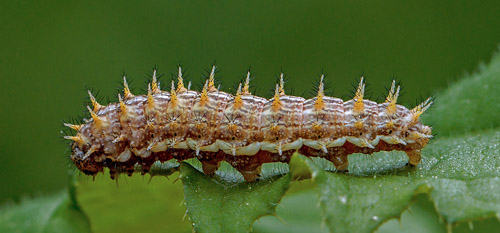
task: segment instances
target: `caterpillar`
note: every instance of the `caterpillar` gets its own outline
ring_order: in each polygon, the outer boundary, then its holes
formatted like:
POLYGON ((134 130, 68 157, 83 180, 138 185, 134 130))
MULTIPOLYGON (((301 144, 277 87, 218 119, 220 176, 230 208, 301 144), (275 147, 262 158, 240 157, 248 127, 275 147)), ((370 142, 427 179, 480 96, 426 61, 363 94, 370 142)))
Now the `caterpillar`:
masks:
POLYGON ((385 102, 379 104, 364 98, 365 83, 362 76, 353 99, 345 101, 339 98, 325 96, 323 83, 324 75, 321 76, 316 97, 309 99, 285 94, 283 73, 271 99, 267 99, 253 95, 249 91, 250 71, 246 77, 244 84, 240 83, 234 96, 215 87, 215 67, 214 65, 200 93, 184 86, 181 66, 178 70, 177 84, 172 80, 170 91, 160 91, 155 69, 146 95, 132 95, 124 75, 123 80, 123 96, 118 93, 118 103, 101 106, 89 90, 92 107, 87 106, 91 117, 78 125, 64 123, 66 127, 76 130, 76 135, 63 137, 72 141, 72 153, 70 157, 78 169, 84 173, 93 176, 103 171, 105 167, 109 168, 112 180, 122 170, 132 176, 136 163, 142 167, 142 174, 147 173, 154 162, 175 159, 179 161, 196 158, 201 162, 203 172, 207 175, 213 175, 222 161, 226 161, 242 174, 246 181, 251 182, 258 180, 262 164, 274 162, 288 163, 295 152, 311 157, 321 157, 333 162, 337 171, 347 172, 349 155, 355 153, 371 154, 380 151, 402 150, 408 155, 410 167, 420 164, 422 148, 426 146, 432 136, 431 127, 422 124, 420 117, 432 104, 431 97, 411 110, 397 104, 400 88, 393 81, 385 102))

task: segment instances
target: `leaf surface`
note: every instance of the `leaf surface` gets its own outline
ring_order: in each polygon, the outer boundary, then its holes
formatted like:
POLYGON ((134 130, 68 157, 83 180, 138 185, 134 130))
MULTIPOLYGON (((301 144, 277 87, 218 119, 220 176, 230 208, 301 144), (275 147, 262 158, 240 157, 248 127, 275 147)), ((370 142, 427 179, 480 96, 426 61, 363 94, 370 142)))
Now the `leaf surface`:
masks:
POLYGON ((181 164, 181 178, 184 184, 185 199, 189 217, 193 223, 193 227, 196 232, 246 232, 250 230, 253 223, 256 219, 262 216, 274 214, 277 206, 282 197, 288 188, 290 181, 290 175, 288 174, 271 178, 261 181, 253 183, 241 182, 232 182, 206 176, 188 163, 181 164))
POLYGON ((89 221, 87 217, 76 202, 74 194, 74 189, 70 187, 69 192, 62 192, 49 196, 23 200, 19 205, 5 206, 0 210, 0 232, 10 232, 14 233, 18 232, 47 233, 69 232, 82 233, 86 233, 91 232, 89 221))

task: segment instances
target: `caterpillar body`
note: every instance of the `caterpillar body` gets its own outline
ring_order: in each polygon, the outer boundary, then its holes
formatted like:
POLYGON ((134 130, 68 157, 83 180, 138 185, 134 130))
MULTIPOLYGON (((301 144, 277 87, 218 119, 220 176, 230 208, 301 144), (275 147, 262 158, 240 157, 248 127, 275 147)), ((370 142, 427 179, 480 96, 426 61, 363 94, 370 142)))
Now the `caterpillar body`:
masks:
POLYGON ((268 100, 251 94, 249 90, 250 72, 244 84, 240 84, 235 95, 220 91, 214 85, 215 65, 200 92, 190 90, 184 86, 181 67, 179 67, 177 86, 173 80, 170 91, 161 91, 158 85, 155 70, 146 95, 133 96, 124 77, 123 98, 119 93, 118 102, 103 106, 98 103, 89 91, 92 107, 87 107, 92 117, 80 125, 64 124, 77 131, 76 136, 64 136, 72 141, 72 153, 71 158, 77 168, 86 174, 94 176, 108 167, 112 178, 119 172, 124 171, 131 175, 136 164, 141 165, 143 174, 147 173, 154 162, 158 161, 163 162, 171 159, 184 160, 196 157, 201 163, 204 174, 213 175, 222 161, 226 161, 239 171, 248 182, 258 180, 261 165, 265 163, 278 162, 288 163, 293 153, 297 152, 306 156, 325 158, 333 163, 338 171, 348 171, 348 155, 355 153, 371 154, 375 152, 396 150, 406 152, 409 158, 408 165, 418 165, 420 161, 420 150, 425 147, 432 135, 430 127, 422 124, 419 118, 429 107, 433 103, 430 98, 411 110, 396 103, 400 88, 396 86, 394 80, 385 102, 380 104, 363 98, 365 85, 362 77, 353 100, 344 101, 339 98, 325 96, 322 76, 319 84, 317 96, 311 99, 286 95, 284 89, 283 75, 276 87, 274 97, 268 100))

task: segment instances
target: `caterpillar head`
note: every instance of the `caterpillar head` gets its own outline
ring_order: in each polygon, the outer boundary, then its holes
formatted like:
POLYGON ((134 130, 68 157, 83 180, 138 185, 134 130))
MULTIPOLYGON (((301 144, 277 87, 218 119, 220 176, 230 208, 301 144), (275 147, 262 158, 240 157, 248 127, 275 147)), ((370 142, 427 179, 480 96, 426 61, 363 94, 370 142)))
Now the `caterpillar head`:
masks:
POLYGON ((94 159, 93 159, 89 156, 89 151, 92 148, 80 147, 77 142, 73 142, 72 145, 72 153, 71 158, 77 168, 81 171, 88 175, 95 175, 98 173, 103 171, 103 166, 98 162, 94 159))
POLYGON ((417 143, 421 146, 424 147, 428 142, 431 137, 432 139, 432 131, 431 127, 424 125, 420 122, 412 126, 404 133, 406 143, 417 143))

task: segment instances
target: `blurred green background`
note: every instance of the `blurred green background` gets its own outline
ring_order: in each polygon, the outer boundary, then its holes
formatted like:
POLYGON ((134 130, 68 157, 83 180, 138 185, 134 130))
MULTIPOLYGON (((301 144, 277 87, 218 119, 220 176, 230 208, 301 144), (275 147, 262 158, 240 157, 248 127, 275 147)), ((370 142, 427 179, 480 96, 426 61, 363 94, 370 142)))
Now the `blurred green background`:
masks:
POLYGON ((136 93, 144 92, 149 75, 155 64, 164 75, 161 80, 165 88, 180 62, 186 69, 187 80, 194 80, 194 88, 198 87, 211 64, 215 62, 220 69, 217 76, 223 90, 234 92, 233 84, 241 80, 250 66, 255 77, 252 82, 259 95, 268 96, 281 69, 287 74, 289 91, 309 98, 321 71, 327 73, 327 85, 334 95, 346 98, 351 97, 352 86, 362 73, 367 79, 369 96, 380 101, 384 98, 386 88, 394 77, 403 83, 404 92, 401 102, 411 107, 421 98, 435 93, 468 72, 474 71, 479 61, 487 62, 500 41, 500 2, 496 1, 393 1, 44 1, 0 1, 0 79, 0 112, 0 204, 10 200, 17 201, 23 196, 51 193, 65 186, 70 165, 68 142, 61 139, 62 122, 80 116, 85 111, 86 87, 97 90, 104 101, 115 101, 123 71, 130 77, 132 90, 136 93))

